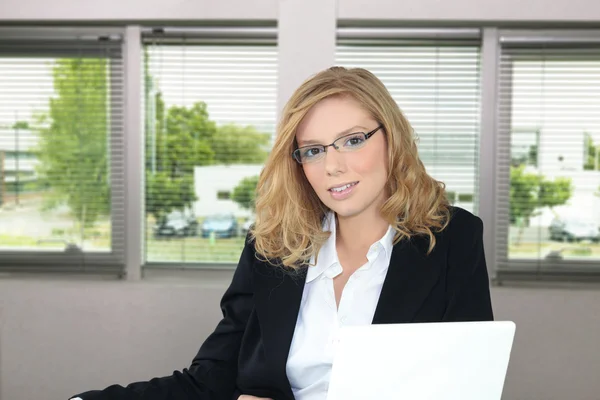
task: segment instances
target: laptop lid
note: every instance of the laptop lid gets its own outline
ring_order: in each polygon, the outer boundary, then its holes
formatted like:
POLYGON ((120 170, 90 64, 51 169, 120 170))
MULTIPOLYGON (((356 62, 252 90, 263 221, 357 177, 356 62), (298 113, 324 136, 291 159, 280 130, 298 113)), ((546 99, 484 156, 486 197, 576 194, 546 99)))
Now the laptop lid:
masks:
POLYGON ((327 400, 378 399, 445 400, 500 400, 502 393, 515 331, 515 323, 507 321, 492 321, 488 322, 461 322, 405 324, 388 324, 342 327, 339 332, 339 340, 334 358, 327 400))

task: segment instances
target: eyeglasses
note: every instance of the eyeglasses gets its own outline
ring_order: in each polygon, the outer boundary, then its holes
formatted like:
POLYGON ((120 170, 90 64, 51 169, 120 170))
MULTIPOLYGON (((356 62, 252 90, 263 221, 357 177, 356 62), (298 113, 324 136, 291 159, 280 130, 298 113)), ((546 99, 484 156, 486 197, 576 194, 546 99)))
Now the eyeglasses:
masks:
POLYGON ((329 145, 311 145, 300 147, 293 151, 292 156, 299 163, 304 164, 316 162, 324 158, 327 151, 327 148, 331 146, 340 152, 352 152, 358 150, 363 147, 371 136, 384 126, 380 125, 367 133, 361 132, 357 132, 342 136, 329 145))

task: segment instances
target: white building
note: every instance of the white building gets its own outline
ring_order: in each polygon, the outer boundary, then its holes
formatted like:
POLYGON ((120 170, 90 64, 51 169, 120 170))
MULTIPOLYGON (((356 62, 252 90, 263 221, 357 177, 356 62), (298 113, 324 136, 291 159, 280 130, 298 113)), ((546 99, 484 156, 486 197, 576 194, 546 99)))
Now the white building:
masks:
POLYGON ((197 166, 194 170, 194 182, 195 192, 198 199, 193 205, 193 209, 196 216, 203 217, 215 214, 228 213, 232 213, 238 217, 249 217, 251 212, 240 207, 237 203, 230 199, 233 189, 245 178, 259 175, 263 167, 262 165, 227 165, 197 166))

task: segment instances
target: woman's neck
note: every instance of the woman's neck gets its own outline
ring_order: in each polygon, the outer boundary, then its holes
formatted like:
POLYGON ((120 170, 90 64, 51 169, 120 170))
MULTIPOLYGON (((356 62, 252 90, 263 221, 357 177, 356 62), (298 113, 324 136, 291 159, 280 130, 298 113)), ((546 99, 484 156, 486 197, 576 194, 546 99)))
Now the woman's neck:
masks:
POLYGON ((381 239, 385 234, 389 228, 389 224, 381 215, 378 211, 370 212, 367 210, 358 215, 349 217, 340 217, 336 215, 336 247, 347 250, 357 249, 357 251, 364 250, 368 250, 371 245, 381 239))

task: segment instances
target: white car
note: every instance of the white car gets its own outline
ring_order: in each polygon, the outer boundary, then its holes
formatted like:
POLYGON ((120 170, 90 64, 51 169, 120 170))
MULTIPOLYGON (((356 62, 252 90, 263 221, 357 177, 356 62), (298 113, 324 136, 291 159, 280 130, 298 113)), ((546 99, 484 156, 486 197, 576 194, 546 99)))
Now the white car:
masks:
POLYGON ((577 219, 554 219, 551 223, 549 229, 550 240, 567 241, 571 242, 574 241, 589 240, 593 242, 600 242, 600 229, 598 224, 588 221, 577 219))

